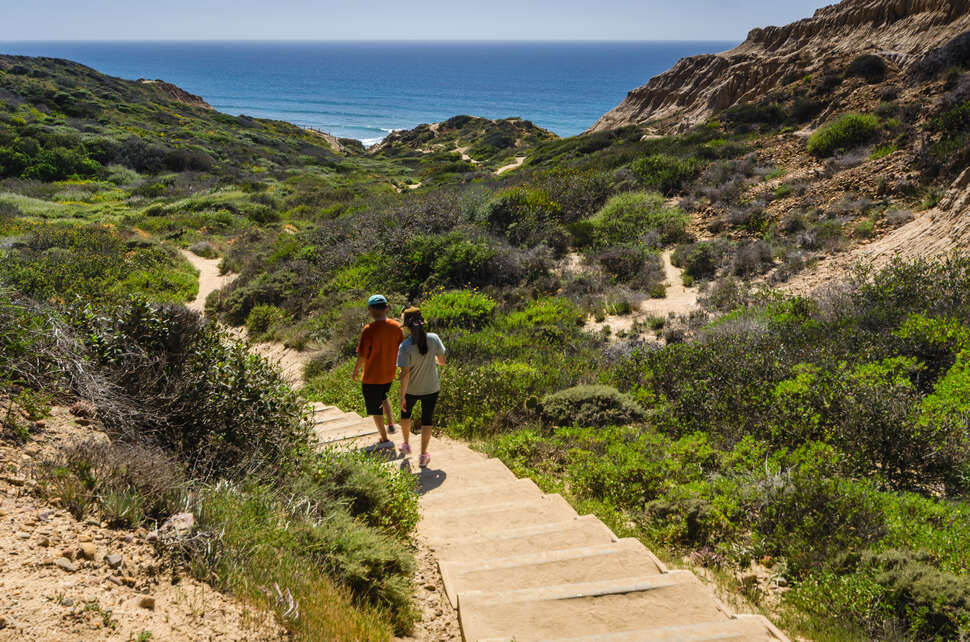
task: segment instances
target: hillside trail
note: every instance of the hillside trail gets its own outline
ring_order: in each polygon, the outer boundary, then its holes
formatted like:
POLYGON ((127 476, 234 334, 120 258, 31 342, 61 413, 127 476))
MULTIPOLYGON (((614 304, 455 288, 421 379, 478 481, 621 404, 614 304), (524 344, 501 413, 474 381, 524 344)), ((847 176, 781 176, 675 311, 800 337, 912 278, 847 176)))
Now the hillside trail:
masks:
POLYGON ((509 171, 516 169, 522 165, 527 158, 524 156, 518 156, 514 158, 513 162, 498 168, 495 172, 494 171, 495 175, 500 175, 509 171))
MULTIPOLYGON (((613 334, 632 331, 635 325, 643 323, 652 318, 666 319, 676 316, 687 316, 698 307, 698 288, 684 286, 682 270, 672 264, 673 249, 667 249, 662 254, 666 292, 664 298, 654 298, 642 297, 631 300, 631 313, 624 315, 607 315, 601 323, 591 319, 587 323, 587 329, 596 332, 607 326, 613 334)), ((581 270, 581 260, 578 264, 575 259, 566 270, 577 271, 581 270)))
MULTIPOLYGON (((545 493, 529 479, 517 478, 504 464, 452 439, 433 437, 430 444, 431 465, 413 473, 418 487, 421 518, 414 538, 419 566, 415 594, 424 616, 412 636, 398 642, 467 641, 601 641, 622 642, 731 640, 749 642, 788 641, 763 615, 734 615, 714 594, 712 588, 690 571, 669 569, 636 538, 619 538, 593 515, 579 515, 561 495, 545 493)), ((373 446, 377 432, 371 419, 318 403, 310 403, 315 436, 321 448, 353 449, 373 446)), ((395 449, 386 464, 412 471, 411 458, 396 454, 402 435, 392 433, 395 449)), ((676 290, 671 270, 672 301, 668 309, 684 309, 691 301, 692 292, 676 290)))
MULTIPOLYGON (((279 367, 286 381, 294 387, 303 387, 303 371, 306 365, 317 353, 313 351, 300 351, 276 342, 255 342, 251 344, 251 349, 279 367)), ((181 250, 182 254, 199 272, 199 290, 195 299, 186 304, 188 308, 204 314, 205 302, 209 294, 231 283, 237 275, 232 273, 220 274, 220 260, 201 257, 187 250, 181 250)), ((238 340, 247 340, 245 329, 234 329, 230 331, 238 340)))

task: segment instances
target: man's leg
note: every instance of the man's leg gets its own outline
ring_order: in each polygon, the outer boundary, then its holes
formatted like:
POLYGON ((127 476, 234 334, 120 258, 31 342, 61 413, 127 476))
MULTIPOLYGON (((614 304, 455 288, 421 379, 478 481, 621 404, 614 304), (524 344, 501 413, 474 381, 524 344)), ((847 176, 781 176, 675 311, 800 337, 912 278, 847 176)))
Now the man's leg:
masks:
POLYGON ((394 425, 391 405, 386 396, 382 403, 384 415, 386 420, 386 424, 390 429, 391 433, 395 431, 393 429, 394 425))
POLYGON ((384 423, 384 418, 381 406, 381 398, 384 394, 379 387, 372 384, 362 384, 362 391, 365 401, 366 411, 373 419, 380 436, 380 442, 387 442, 388 438, 384 423))
POLYGON ((372 416, 379 433, 381 442, 385 442, 389 440, 387 432, 385 427, 384 416, 381 414, 377 414, 372 416))

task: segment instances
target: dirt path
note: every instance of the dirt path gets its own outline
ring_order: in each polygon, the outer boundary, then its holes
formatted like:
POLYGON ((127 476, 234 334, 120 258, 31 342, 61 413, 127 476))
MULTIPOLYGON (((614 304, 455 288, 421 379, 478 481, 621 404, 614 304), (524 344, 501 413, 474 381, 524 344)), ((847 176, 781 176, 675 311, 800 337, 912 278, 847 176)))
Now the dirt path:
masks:
MULTIPOLYGON (((303 386, 303 371, 306 365, 317 353, 313 351, 299 351, 274 342, 252 343, 251 349, 279 367, 286 381, 292 386, 298 388, 303 386)), ((186 305, 191 309, 203 313, 206 298, 213 292, 231 283, 237 275, 230 273, 221 276, 219 269, 220 260, 200 257, 183 249, 182 254, 199 272, 199 292, 195 300, 186 305)), ((231 331, 242 342, 247 338, 244 327, 231 331)))
MULTIPOLYGON (((625 315, 609 315, 601 322, 590 320, 587 324, 587 328, 593 331, 598 331, 607 326, 614 334, 631 331, 636 323, 646 322, 649 318, 659 318, 666 319, 672 316, 686 316, 698 307, 698 287, 685 287, 682 280, 682 270, 672 264, 673 250, 665 250, 662 255, 665 278, 666 296, 662 298, 641 298, 631 301, 632 313, 625 315)), ((575 259, 570 269, 577 270, 575 259)))
POLYGON ((527 158, 524 156, 516 156, 512 163, 506 165, 499 168, 495 171, 495 175, 500 175, 506 172, 516 169, 522 165, 527 158))
POLYGON ((219 264, 220 260, 201 257, 187 250, 181 250, 182 255, 199 271, 199 288, 197 296, 194 300, 186 304, 187 308, 203 313, 205 306, 205 302, 209 294, 227 285, 233 281, 236 275, 232 273, 220 274, 219 264))

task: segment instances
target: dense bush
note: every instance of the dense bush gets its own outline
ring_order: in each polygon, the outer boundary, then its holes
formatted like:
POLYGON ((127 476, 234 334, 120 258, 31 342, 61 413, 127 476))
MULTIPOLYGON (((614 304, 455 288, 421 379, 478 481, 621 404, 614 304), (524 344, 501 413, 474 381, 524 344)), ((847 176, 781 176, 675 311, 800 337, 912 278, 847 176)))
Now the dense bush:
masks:
POLYGON ((682 241, 686 237, 687 216, 679 209, 666 207, 663 199, 660 195, 647 192, 629 192, 612 197, 589 221, 592 226, 592 239, 597 246, 604 247, 634 243, 652 231, 657 234, 662 245, 682 241))
POLYGON ((656 190, 668 195, 679 191, 686 182, 696 177, 702 167, 695 158, 679 158, 661 154, 655 154, 635 161, 631 166, 632 171, 638 176, 643 186, 650 190, 656 190))
POLYGON ((251 309, 246 319, 245 325, 250 335, 257 338, 266 333, 274 327, 284 321, 287 316, 285 311, 275 306, 269 305, 257 305, 251 309))
POLYGON ((76 319, 77 330, 106 378, 126 396, 126 407, 99 407, 99 414, 110 432, 138 442, 152 442, 175 453, 191 467, 230 473, 244 466, 284 466, 306 448, 308 435, 302 416, 302 405, 295 393, 288 388, 274 367, 219 332, 215 327, 202 323, 197 315, 180 307, 152 305, 136 301, 106 311, 90 308, 76 319))
POLYGON ((709 279, 715 276, 720 266, 724 251, 722 244, 710 241, 700 241, 689 244, 679 245, 675 250, 671 258, 673 264, 683 269, 685 274, 693 279, 709 279))
POLYGON ((545 418, 556 425, 595 426, 618 425, 643 420, 644 412, 633 399, 612 387, 599 385, 600 386, 578 386, 548 395, 542 398, 540 405, 545 418))
POLYGON ((877 117, 871 115, 855 114, 844 114, 833 122, 817 130, 808 140, 806 150, 811 154, 822 157, 831 156, 839 150, 849 148, 870 142, 877 136, 879 128, 879 122, 877 117))
POLYGON ((0 279, 24 294, 43 299, 68 300, 79 298, 101 300, 121 300, 133 294, 164 301, 179 302, 192 298, 197 290, 196 273, 175 251, 158 244, 127 242, 115 228, 99 225, 78 226, 56 225, 37 226, 17 247, 0 256, 0 279))
POLYGON ((488 295, 474 291, 461 290, 436 293, 421 304, 423 314, 428 322, 433 326, 458 327, 469 329, 481 327, 487 322, 496 306, 496 302, 488 295))

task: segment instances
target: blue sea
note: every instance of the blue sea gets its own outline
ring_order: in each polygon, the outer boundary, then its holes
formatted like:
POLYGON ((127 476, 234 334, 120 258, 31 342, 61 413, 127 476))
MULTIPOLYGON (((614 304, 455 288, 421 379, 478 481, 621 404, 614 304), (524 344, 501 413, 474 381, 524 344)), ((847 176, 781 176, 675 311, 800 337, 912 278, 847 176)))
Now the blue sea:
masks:
POLYGON ((667 69, 682 57, 725 50, 737 44, 730 42, 296 42, 40 42, 0 42, 0 53, 68 58, 122 79, 161 78, 201 97, 222 112, 283 120, 372 144, 391 132, 465 113, 492 118, 522 117, 563 136, 579 134, 624 98, 627 92, 667 69))

